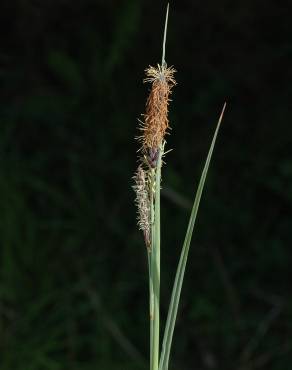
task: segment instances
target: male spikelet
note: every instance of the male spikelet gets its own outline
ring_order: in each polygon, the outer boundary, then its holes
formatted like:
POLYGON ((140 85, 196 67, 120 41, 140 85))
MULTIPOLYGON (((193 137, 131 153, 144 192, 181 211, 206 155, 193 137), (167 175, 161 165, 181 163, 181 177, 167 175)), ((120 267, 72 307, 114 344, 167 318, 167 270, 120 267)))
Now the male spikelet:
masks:
POLYGON ((158 63, 157 68, 151 66, 145 70, 147 76, 144 80, 144 82, 150 82, 152 85, 146 104, 146 111, 144 115, 144 121, 141 126, 142 134, 139 138, 142 144, 142 151, 147 160, 147 164, 152 168, 156 167, 159 151, 160 148, 164 140, 165 135, 169 127, 168 112, 169 98, 172 91, 172 87, 177 84, 174 78, 175 69, 171 67, 167 68, 165 62, 161 67, 158 63))
POLYGON ((139 229, 143 231, 144 238, 147 248, 150 248, 150 203, 148 186, 145 171, 140 164, 139 166, 133 178, 134 178, 135 184, 133 188, 136 194, 135 202, 137 206, 137 217, 139 229))

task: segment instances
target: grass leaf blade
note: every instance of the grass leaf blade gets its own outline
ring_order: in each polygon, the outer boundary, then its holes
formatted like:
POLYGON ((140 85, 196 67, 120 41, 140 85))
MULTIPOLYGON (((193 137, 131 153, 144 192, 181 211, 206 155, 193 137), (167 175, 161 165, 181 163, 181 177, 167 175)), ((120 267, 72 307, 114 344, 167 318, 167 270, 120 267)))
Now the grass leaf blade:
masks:
POLYGON ((184 276, 188 255, 191 240, 196 219, 201 198, 207 174, 217 136, 224 113, 226 105, 225 103, 221 112, 213 138, 201 176, 197 190, 185 238, 176 274, 170 302, 166 325, 165 329, 159 366, 159 370, 168 370, 168 366, 173 334, 175 325, 179 302, 184 276))

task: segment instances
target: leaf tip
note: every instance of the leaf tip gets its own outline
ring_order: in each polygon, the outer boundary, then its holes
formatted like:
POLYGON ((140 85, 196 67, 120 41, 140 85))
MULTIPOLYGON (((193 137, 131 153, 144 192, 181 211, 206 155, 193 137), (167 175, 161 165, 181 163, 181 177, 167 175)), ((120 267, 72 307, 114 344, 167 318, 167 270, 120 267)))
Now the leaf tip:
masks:
POLYGON ((221 111, 221 114, 220 114, 218 122, 219 124, 220 125, 222 121, 225 111, 227 103, 225 100, 223 107, 221 111))

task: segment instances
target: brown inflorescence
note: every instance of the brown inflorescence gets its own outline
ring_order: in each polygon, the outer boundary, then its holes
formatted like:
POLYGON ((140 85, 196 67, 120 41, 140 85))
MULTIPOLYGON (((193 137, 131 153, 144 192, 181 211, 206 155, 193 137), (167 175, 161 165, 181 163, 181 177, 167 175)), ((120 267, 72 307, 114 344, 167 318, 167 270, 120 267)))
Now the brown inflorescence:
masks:
POLYGON ((151 167, 155 167, 158 156, 159 150, 169 127, 168 112, 168 107, 172 88, 176 83, 174 77, 175 70, 171 67, 162 66, 158 65, 157 68, 151 66, 145 70, 147 76, 144 80, 144 82, 149 82, 152 84, 150 93, 146 103, 146 111, 144 115, 144 121, 141 126, 142 134, 139 138, 142 143, 142 151, 147 158, 148 163, 151 167))

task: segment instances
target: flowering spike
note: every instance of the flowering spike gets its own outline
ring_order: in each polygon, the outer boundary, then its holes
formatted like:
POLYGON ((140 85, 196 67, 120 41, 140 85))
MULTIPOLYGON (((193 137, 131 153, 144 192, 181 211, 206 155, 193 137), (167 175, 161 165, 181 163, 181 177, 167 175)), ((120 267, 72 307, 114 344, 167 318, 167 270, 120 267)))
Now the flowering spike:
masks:
POLYGON ((160 66, 158 63, 157 68, 150 66, 145 70, 146 74, 145 82, 149 82, 152 83, 151 90, 146 103, 146 111, 144 115, 144 121, 140 128, 142 134, 139 138, 142 144, 142 151, 146 156, 150 167, 155 168, 160 148, 169 127, 168 112, 169 98, 172 88, 176 83, 174 76, 175 71, 172 67, 167 68, 166 64, 160 66))
POLYGON ((135 184, 133 188, 136 194, 136 198, 135 200, 137 207, 137 217, 139 229, 143 231, 145 243, 148 249, 150 246, 150 203, 148 187, 145 171, 140 164, 139 166, 133 178, 134 178, 135 184))

